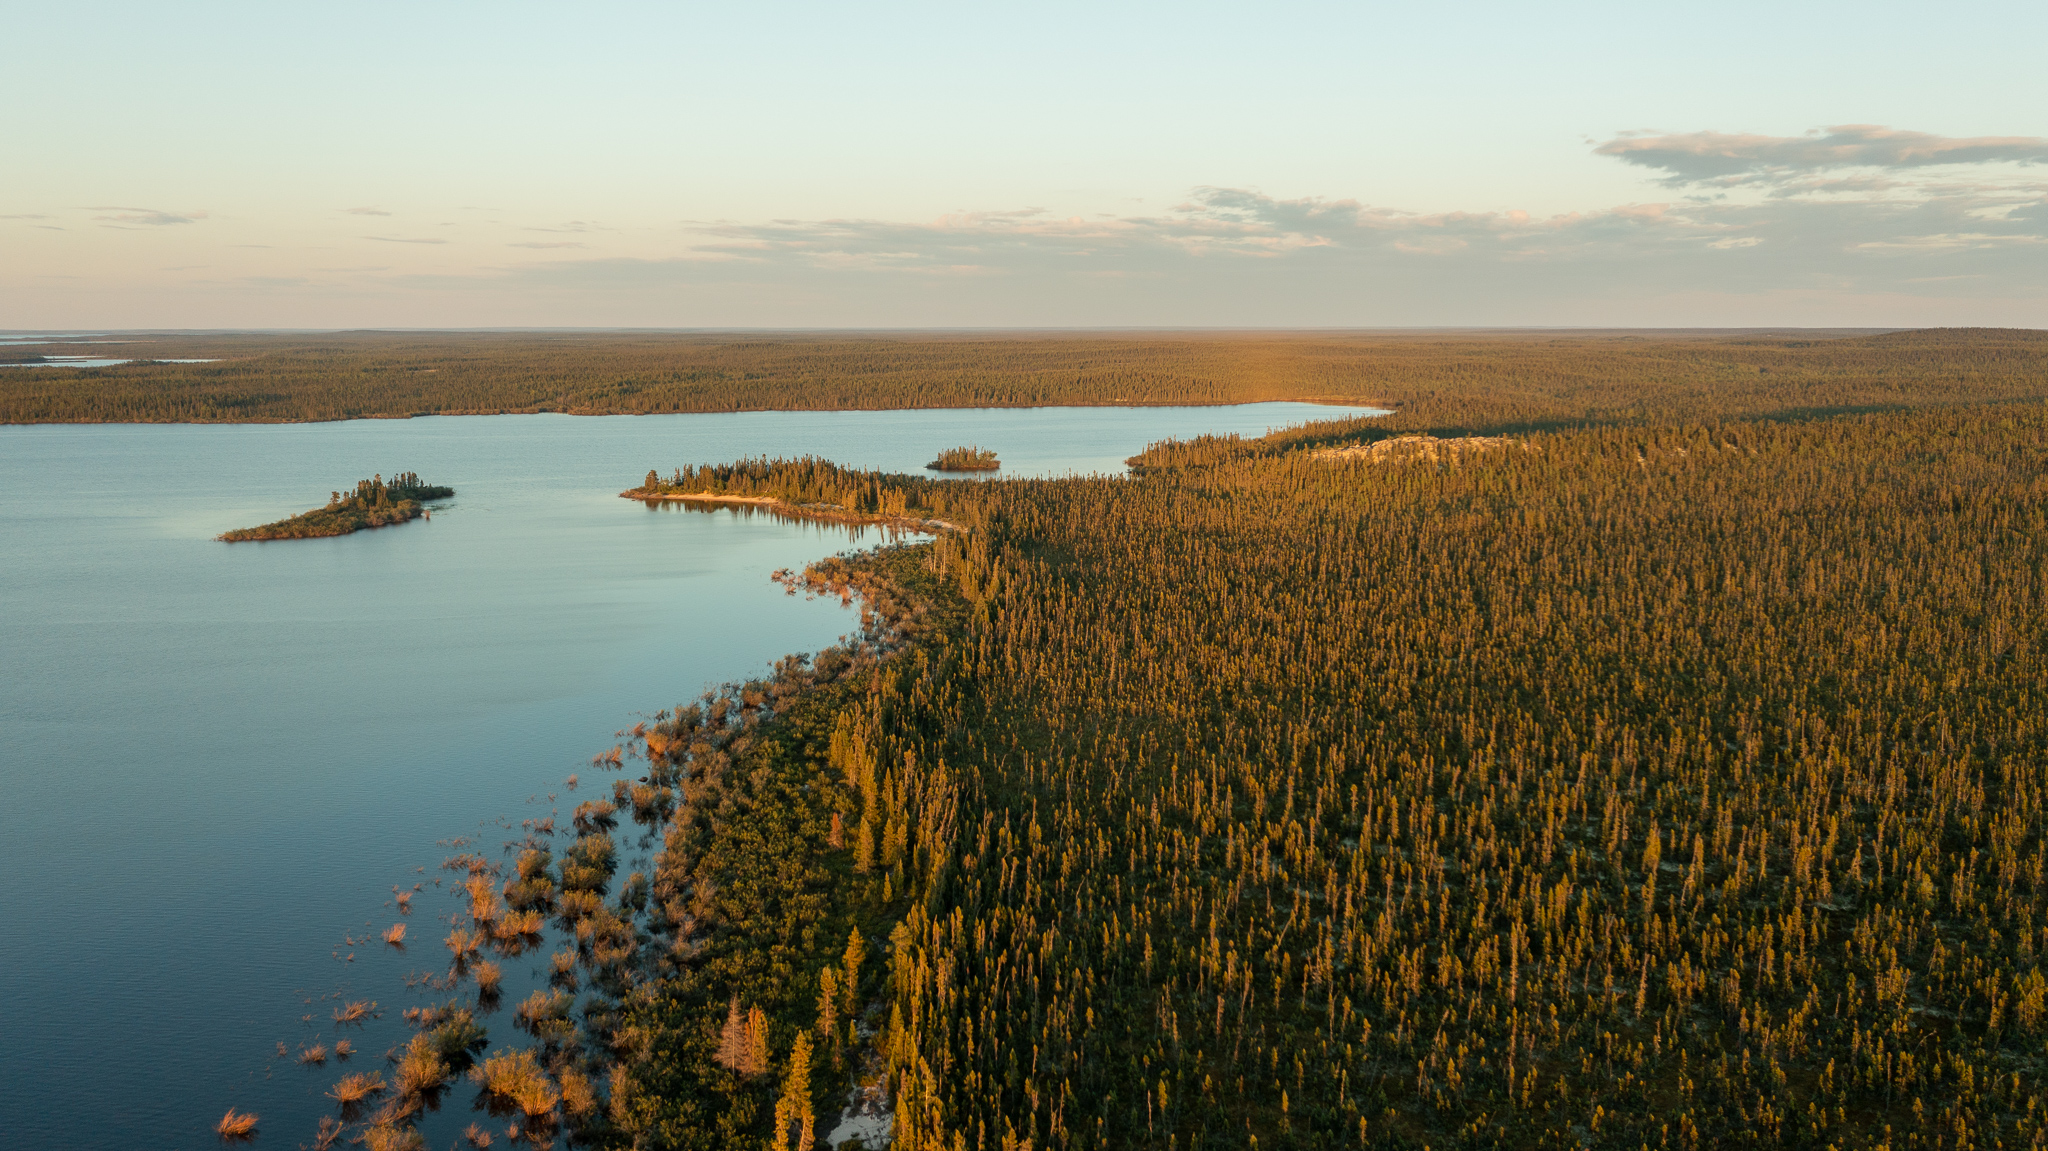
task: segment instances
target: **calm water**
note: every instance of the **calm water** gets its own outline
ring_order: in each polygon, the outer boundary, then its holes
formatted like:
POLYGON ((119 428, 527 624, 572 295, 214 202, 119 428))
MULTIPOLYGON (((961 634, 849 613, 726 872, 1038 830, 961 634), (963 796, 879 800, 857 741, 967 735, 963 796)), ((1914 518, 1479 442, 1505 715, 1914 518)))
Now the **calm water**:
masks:
MULTIPOLYGON (((852 465, 915 471, 940 448, 973 441, 999 450, 1011 475, 1120 470, 1122 458, 1161 436, 1262 431, 1345 410, 1277 403, 1230 408, 1068 409, 626 417, 502 416, 263 426, 0 427, 0 837, 9 849, 0 887, 0 1146, 30 1148, 214 1147, 211 1126, 228 1106, 262 1113, 260 1146, 298 1147, 329 1107, 322 1095, 344 1071, 383 1068, 382 1053, 406 1034, 398 1010, 436 997, 403 989, 407 972, 445 968, 439 862, 468 840, 494 858, 519 821, 598 796, 612 779, 587 767, 620 728, 720 681, 754 676, 782 654, 826 647, 855 622, 837 603, 785 597, 766 574, 880 537, 727 512, 655 512, 615 496, 649 470, 758 454, 822 454, 852 465), (211 536, 309 508, 360 477, 403 470, 459 491, 431 520, 338 539, 226 545, 211 536), (347 1035, 361 1051, 351 1063, 303 1069, 275 1050, 333 1037, 335 995, 378 999, 386 1017, 347 1035), (405 954, 364 939, 396 919, 389 892, 424 881, 405 954), (579 770, 591 785, 569 795, 561 782, 579 770)), ((475 1116, 461 1087, 423 1128, 438 1149, 475 1116)), ((507 1005, 536 985, 545 952, 505 963, 507 1005)), ((508 1007, 487 1019, 494 1047, 516 1041, 508 1007)))
MULTIPOLYGON (((91 368, 114 366, 131 362, 129 359, 58 355, 45 353, 45 361, 37 363, 16 363, 0 364, 0 368, 47 368, 58 367, 91 368)), ((161 363, 198 363, 219 362, 213 359, 161 359, 152 362, 161 363)))

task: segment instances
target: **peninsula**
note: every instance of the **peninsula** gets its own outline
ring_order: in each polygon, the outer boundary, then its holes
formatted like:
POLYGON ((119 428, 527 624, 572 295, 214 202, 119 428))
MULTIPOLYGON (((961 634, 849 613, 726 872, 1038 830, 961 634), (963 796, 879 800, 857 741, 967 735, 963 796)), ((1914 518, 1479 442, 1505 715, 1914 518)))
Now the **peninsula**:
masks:
POLYGON ((455 494, 452 488, 422 484, 415 472, 396 474, 388 483, 380 475, 359 482, 349 496, 335 490, 326 506, 265 525, 231 531, 216 538, 226 542, 333 537, 399 523, 424 516, 424 501, 449 498, 455 494))
POLYGON ((925 532, 962 530, 960 525, 940 517, 954 505, 936 481, 895 477, 886 485, 873 473, 857 472, 811 457, 795 460, 761 459, 677 469, 667 478, 650 469, 641 486, 621 492, 621 497, 649 503, 650 508, 664 501, 747 505, 794 518, 840 523, 878 525, 925 532))

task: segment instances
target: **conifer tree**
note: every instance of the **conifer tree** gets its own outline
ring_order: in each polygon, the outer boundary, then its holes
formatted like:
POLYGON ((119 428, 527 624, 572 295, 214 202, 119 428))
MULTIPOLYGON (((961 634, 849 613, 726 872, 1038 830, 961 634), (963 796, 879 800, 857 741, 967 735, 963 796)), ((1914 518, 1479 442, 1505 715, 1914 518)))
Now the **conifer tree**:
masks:
POLYGON ((808 1034, 798 1033, 783 1081, 782 1092, 775 1109, 775 1146, 781 1151, 810 1151, 814 1141, 814 1119, 810 1091, 812 1049, 808 1034))

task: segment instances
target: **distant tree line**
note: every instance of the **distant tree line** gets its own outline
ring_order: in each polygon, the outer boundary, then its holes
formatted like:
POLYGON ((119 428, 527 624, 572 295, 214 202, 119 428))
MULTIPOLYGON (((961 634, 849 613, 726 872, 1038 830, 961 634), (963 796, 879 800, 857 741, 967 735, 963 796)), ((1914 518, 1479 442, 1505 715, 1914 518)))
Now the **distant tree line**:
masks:
POLYGON ((1937 329, 1872 336, 1495 333, 1266 333, 1123 335, 792 336, 595 333, 378 333, 138 336, 122 355, 216 359, 211 364, 144 361, 57 373, 0 372, 0 422, 276 422, 495 412, 629 413, 1231 403, 1297 400, 1396 407, 1419 428, 1652 421, 2040 398, 2048 385, 2048 332, 1995 329, 1937 329))

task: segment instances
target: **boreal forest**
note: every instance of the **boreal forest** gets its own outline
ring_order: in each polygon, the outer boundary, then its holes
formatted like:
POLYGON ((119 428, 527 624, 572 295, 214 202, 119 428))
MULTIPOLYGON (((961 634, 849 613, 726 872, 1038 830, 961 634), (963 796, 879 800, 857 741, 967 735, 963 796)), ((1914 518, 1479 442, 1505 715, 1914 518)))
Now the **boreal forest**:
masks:
MULTIPOLYGON (((2048 1144, 2048 652, 2048 339, 2034 332, 1936 332, 1824 340, 1275 340, 1303 364, 1385 355, 1384 373, 1315 377, 1399 408, 1393 417, 1311 424, 1267 437, 1155 443, 1125 477, 977 482, 852 472, 818 461, 649 461, 663 484, 944 519, 959 529, 783 574, 792 594, 837 595, 862 606, 864 630, 846 644, 658 713, 597 762, 618 773, 611 800, 578 808, 574 835, 527 843, 514 868, 471 858, 476 947, 517 946, 545 916, 576 941, 559 990, 518 1007, 530 1040, 483 1059, 473 1077, 538 1135, 615 1148, 814 1147, 832 1137, 917 1151, 1124 1148, 2025 1148, 2048 1144), (650 873, 615 874, 620 815, 659 845, 650 873)), ((371 1130, 399 1140, 423 1089, 393 1095, 371 1130)), ((421 1031, 466 1065, 473 1035, 421 1031)), ((1255 353, 1193 340, 1189 362, 1255 353)))

